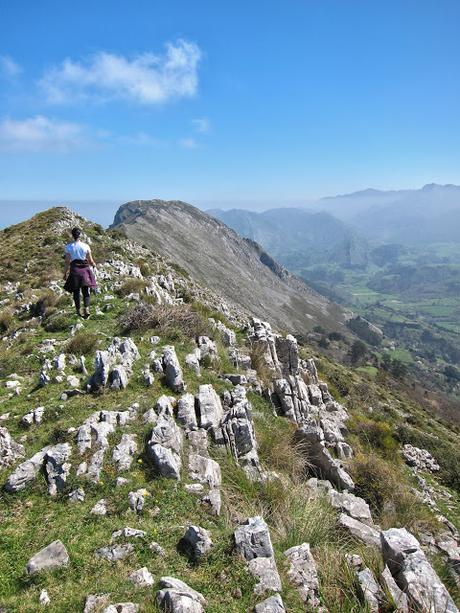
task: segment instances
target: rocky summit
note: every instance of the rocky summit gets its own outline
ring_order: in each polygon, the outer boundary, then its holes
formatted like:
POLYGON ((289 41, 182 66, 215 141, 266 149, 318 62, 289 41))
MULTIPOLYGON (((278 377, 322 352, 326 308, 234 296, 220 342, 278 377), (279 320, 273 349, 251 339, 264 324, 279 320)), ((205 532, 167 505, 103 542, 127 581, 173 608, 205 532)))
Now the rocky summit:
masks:
POLYGON ((0 233, 0 578, 0 611, 5 612, 69 611, 119 613, 162 611, 170 613, 390 612, 455 613, 460 605, 460 492, 458 431, 415 402, 408 388, 385 373, 371 378, 365 368, 345 366, 298 339, 315 321, 342 322, 343 312, 288 275, 258 248, 187 204, 155 202, 130 202, 117 213, 116 228, 108 231, 62 207, 47 211, 0 233), (80 226, 96 261, 97 294, 92 296, 90 319, 79 319, 62 287, 63 247, 73 226, 80 226))

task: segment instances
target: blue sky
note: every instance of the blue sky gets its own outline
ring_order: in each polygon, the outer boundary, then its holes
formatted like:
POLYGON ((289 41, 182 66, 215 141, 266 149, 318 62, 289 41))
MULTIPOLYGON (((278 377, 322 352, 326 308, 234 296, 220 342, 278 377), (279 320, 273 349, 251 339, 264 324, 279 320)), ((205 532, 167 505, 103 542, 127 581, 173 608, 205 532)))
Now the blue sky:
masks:
POLYGON ((96 217, 114 207, 108 203, 140 198, 178 198, 203 206, 242 205, 257 207, 304 201, 317 197, 369 187, 384 188, 418 187, 429 182, 460 183, 460 38, 458 34, 460 7, 458 0, 320 0, 228 2, 204 1, 103 0, 75 2, 0 0, 0 199, 55 202, 92 201, 96 217))

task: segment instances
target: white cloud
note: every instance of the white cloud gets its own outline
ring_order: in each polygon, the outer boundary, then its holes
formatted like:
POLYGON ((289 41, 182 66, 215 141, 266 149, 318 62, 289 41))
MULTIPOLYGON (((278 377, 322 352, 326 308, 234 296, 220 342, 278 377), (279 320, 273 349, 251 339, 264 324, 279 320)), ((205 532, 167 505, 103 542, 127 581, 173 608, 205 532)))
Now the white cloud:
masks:
POLYGON ((0 55, 0 71, 4 76, 12 78, 18 75, 22 70, 20 66, 9 56, 5 55, 0 55))
POLYGON ((200 48, 194 43, 182 39, 174 43, 168 43, 164 55, 145 53, 130 59, 126 57, 105 52, 101 52, 95 55, 87 62, 78 62, 68 58, 60 65, 49 70, 39 82, 50 102, 57 103, 73 102, 80 99, 102 101, 113 99, 125 99, 144 104, 158 104, 174 98, 195 96, 198 86, 198 67, 201 56, 200 48))
POLYGON ((192 124, 194 128, 194 130, 198 133, 205 134, 209 132, 210 130, 210 122, 208 118, 204 117, 200 118, 197 118, 192 120, 192 124))
POLYGON ((179 144, 182 148, 189 149, 195 149, 199 146, 197 142, 194 138, 184 138, 179 140, 179 144))
POLYGON ((31 118, 20 120, 6 118, 0 121, 0 149, 12 151, 30 151, 34 152, 45 151, 63 152, 85 145, 84 131, 81 125, 69 122, 57 120, 38 115, 31 118))

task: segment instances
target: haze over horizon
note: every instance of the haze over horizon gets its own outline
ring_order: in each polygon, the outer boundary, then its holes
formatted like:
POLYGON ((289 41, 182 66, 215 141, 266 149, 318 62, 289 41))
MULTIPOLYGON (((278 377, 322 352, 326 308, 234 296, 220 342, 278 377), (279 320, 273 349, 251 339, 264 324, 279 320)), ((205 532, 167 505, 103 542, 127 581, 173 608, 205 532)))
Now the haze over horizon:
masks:
POLYGON ((73 6, 52 1, 3 4, 0 15, 0 201, 123 202, 137 198, 181 199, 203 207, 243 205, 255 209, 314 200, 321 196, 348 193, 369 187, 384 189, 416 188, 430 182, 460 184, 459 117, 460 89, 455 78, 460 41, 457 35, 460 7, 455 1, 389 2, 378 5, 361 2, 347 4, 334 0, 318 3, 294 1, 287 4, 236 1, 228 8, 209 1, 191 4, 178 0, 163 6, 140 0, 134 12, 127 4, 102 1, 96 5, 85 0, 73 6))

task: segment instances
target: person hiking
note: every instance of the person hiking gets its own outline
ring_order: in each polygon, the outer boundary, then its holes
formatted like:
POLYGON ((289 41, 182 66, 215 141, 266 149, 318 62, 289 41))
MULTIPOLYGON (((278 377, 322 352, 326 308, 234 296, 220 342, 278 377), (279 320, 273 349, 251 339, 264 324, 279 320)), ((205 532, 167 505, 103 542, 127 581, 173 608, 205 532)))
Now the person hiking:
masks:
POLYGON ((96 281, 91 266, 96 267, 89 245, 80 240, 81 231, 78 227, 72 229, 71 233, 74 240, 65 246, 65 266, 64 277, 65 283, 64 288, 67 292, 72 293, 75 305, 77 315, 86 319, 90 316, 90 292, 96 288, 96 281), (83 295, 84 307, 84 312, 82 316, 81 312, 81 307, 80 290, 83 295))

